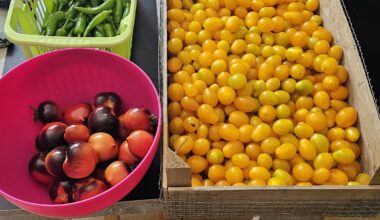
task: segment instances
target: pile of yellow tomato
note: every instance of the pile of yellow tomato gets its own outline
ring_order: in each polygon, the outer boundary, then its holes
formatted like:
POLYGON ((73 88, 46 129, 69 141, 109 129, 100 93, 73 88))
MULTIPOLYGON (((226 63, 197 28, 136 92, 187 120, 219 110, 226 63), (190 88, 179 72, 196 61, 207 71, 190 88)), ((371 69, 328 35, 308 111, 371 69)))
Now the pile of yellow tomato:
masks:
POLYGON ((302 186, 315 185, 367 185, 371 178, 362 171, 358 158, 361 150, 357 143, 361 133, 355 126, 358 117, 357 111, 346 102, 349 92, 345 84, 348 77, 347 69, 340 64, 343 53, 341 46, 332 44, 333 37, 330 31, 323 28, 321 17, 313 13, 319 8, 319 0, 200 0, 196 3, 192 0, 168 0, 167 22, 168 40, 167 44, 169 83, 167 90, 169 102, 168 108, 170 147, 191 166, 193 186, 277 186, 294 185, 302 186))

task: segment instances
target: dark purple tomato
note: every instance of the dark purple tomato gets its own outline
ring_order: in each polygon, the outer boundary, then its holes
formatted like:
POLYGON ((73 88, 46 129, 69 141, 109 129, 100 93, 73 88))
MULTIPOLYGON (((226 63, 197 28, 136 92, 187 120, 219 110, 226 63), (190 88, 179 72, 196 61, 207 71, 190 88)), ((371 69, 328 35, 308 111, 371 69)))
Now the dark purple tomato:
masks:
POLYGON ((36 148, 39 152, 43 152, 44 151, 39 140, 39 135, 37 135, 35 139, 35 146, 36 148))
POLYGON ((119 131, 119 121, 118 119, 109 107, 105 106, 98 106, 90 115, 88 121, 88 126, 91 132, 94 133, 99 132, 103 132, 108 133, 114 136, 117 136, 119 131))
POLYGON ((40 103, 37 109, 35 109, 34 114, 34 120, 38 120, 42 122, 44 124, 51 122, 62 121, 62 117, 63 115, 61 110, 58 106, 54 101, 47 100, 40 103))
POLYGON ((63 164, 63 170, 66 175, 71 178, 75 179, 79 179, 87 177, 94 171, 98 161, 98 157, 96 152, 91 146, 91 145, 85 142, 76 142, 67 147, 66 158, 63 164))
POLYGON ((72 196, 74 201, 79 201, 87 199, 97 195, 107 190, 107 188, 106 184, 102 181, 98 179, 92 177, 88 177, 88 178, 80 180, 78 180, 75 184, 74 182, 72 196))
POLYGON ((66 158, 66 147, 64 146, 60 146, 53 149, 53 150, 48 153, 45 159, 45 165, 48 172, 52 175, 58 177, 66 177, 66 176, 63 170, 63 163, 66 158))
POLYGON ((56 179, 49 187, 49 196, 52 202, 56 203, 57 204, 63 204, 68 203, 73 201, 72 196, 72 185, 68 180, 56 179))
POLYGON ((61 122, 53 122, 45 125, 42 129, 39 134, 39 141, 41 145, 42 150, 45 151, 49 151, 53 149, 58 146, 66 145, 64 138, 65 128, 66 130, 67 125, 61 122))
POLYGON ((92 102, 92 105, 93 109, 100 106, 106 106, 112 109, 115 114, 118 115, 120 114, 121 108, 121 99, 119 95, 114 92, 100 92, 102 93, 98 93, 94 98, 92 102))
POLYGON ((28 168, 29 172, 33 179, 41 183, 45 184, 49 184, 53 181, 54 177, 51 175, 49 173, 46 168, 44 160, 41 154, 37 153, 30 160, 28 168))
POLYGON ((92 110, 91 105, 88 103, 80 103, 76 105, 70 107, 64 111, 64 120, 68 125, 75 124, 85 124, 92 110))

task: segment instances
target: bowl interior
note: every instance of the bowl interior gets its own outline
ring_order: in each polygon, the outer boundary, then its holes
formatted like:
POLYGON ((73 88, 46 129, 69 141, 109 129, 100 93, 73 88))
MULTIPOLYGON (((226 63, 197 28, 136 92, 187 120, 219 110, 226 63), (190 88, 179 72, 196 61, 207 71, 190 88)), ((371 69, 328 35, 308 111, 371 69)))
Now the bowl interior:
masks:
POLYGON ((56 101, 62 109, 81 102, 90 102, 96 93, 104 91, 114 91, 120 95, 123 101, 123 110, 132 107, 145 107, 158 116, 160 112, 158 98, 153 85, 145 74, 138 67, 122 58, 112 54, 100 51, 87 49, 68 49, 50 53, 31 59, 12 70, 0 80, 0 163, 0 192, 24 201, 41 204, 52 204, 48 196, 47 187, 32 180, 28 172, 28 163, 31 157, 37 152, 34 145, 34 139, 43 125, 39 122, 34 122, 31 106, 37 107, 40 102, 47 99, 56 101))

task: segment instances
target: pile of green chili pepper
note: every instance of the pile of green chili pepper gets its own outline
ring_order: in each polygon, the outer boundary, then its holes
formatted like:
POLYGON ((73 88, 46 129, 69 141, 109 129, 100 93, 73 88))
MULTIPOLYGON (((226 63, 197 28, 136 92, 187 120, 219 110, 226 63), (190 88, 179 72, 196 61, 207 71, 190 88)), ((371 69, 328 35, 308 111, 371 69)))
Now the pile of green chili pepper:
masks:
POLYGON ((118 29, 121 21, 124 17, 128 16, 130 9, 131 0, 57 0, 53 0, 53 6, 51 11, 46 14, 42 27, 41 34, 49 36, 89 37, 111 37, 118 33, 118 29))

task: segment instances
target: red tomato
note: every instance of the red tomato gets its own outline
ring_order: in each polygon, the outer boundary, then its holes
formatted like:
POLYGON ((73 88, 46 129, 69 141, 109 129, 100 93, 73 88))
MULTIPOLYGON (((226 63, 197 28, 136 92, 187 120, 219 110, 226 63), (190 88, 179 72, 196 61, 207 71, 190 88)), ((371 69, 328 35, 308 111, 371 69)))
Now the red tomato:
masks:
POLYGON ((123 127, 130 133, 136 130, 143 130, 150 131, 151 129, 151 125, 150 114, 149 110, 148 110, 144 108, 131 108, 126 112, 124 114, 121 118, 123 125, 123 127))
POLYGON ((76 105, 70 107, 64 111, 64 121, 68 124, 84 124, 87 120, 91 112, 92 112, 91 105, 87 103, 80 103, 76 105))
POLYGON ((153 135, 146 131, 142 130, 137 130, 133 132, 127 137, 128 146, 131 152, 139 158, 143 158, 146 154, 151 146, 154 138, 153 135))

